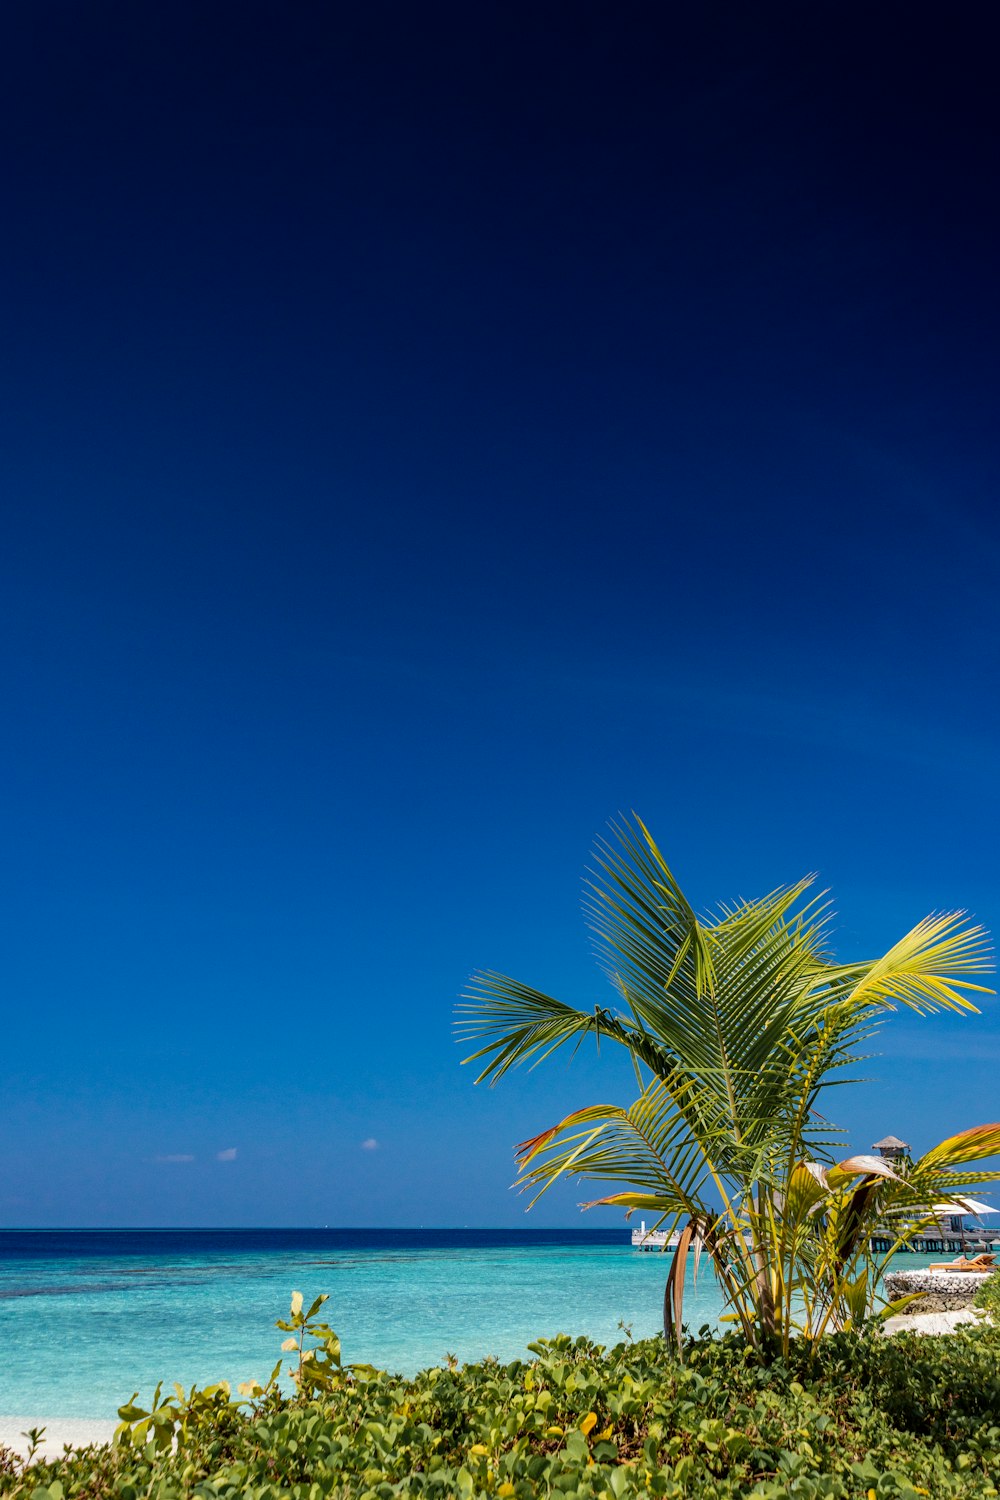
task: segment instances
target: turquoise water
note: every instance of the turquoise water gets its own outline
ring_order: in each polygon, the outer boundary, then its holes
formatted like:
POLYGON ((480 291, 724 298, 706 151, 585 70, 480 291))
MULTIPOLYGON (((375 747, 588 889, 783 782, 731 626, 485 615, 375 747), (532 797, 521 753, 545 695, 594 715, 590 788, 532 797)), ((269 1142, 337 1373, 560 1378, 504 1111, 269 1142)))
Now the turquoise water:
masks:
MULTIPOLYGON (((0 1233, 0 1414, 110 1418, 134 1390, 149 1395, 157 1381, 190 1383, 268 1377, 284 1335, 274 1328, 275 1317, 286 1316, 291 1292, 331 1294, 324 1313, 342 1338, 344 1357, 410 1373, 455 1353, 463 1363, 494 1353, 504 1361, 523 1356, 528 1341, 564 1331, 612 1344, 621 1340, 620 1320, 639 1338, 659 1331, 667 1257, 631 1251, 628 1230, 587 1232, 377 1231, 308 1231, 0 1233)), ((684 1319, 692 1328, 715 1321, 721 1308, 714 1280, 704 1261, 697 1285, 688 1284, 684 1319)), ((925 1259, 907 1256, 913 1268, 925 1259)))
MULTIPOLYGON (((158 1379, 185 1384, 267 1378, 284 1335, 274 1328, 275 1317, 286 1316, 291 1292, 330 1293, 325 1315, 341 1336, 345 1357, 407 1372, 442 1361, 447 1351, 468 1362, 492 1353, 505 1360, 523 1356, 528 1340, 569 1330, 612 1344, 622 1337, 619 1320, 632 1324, 635 1337, 652 1334, 659 1328, 666 1257, 632 1252, 626 1232, 550 1235, 356 1231, 326 1234, 204 1234, 32 1235, 0 1234, 0 1413, 110 1418, 133 1390, 149 1393, 158 1379)), ((694 1325, 714 1319, 718 1303, 711 1277, 703 1275, 689 1296, 688 1315, 694 1325)))

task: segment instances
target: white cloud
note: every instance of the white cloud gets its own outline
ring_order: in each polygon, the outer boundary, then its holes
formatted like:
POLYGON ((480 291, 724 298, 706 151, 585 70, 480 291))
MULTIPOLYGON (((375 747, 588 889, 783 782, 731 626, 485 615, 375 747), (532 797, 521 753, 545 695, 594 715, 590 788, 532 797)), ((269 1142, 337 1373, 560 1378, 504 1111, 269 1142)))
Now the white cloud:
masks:
POLYGON ((191 1162, 195 1159, 192 1154, 176 1153, 158 1155, 153 1159, 158 1163, 187 1163, 191 1162))
POLYGON ((378 1142, 374 1137, 370 1137, 361 1142, 361 1149, 368 1151, 373 1151, 378 1149, 378 1142))
POLYGON ((218 1151, 216 1155, 216 1159, 221 1162, 230 1162, 236 1159, 238 1153, 237 1148, 233 1147, 218 1151))

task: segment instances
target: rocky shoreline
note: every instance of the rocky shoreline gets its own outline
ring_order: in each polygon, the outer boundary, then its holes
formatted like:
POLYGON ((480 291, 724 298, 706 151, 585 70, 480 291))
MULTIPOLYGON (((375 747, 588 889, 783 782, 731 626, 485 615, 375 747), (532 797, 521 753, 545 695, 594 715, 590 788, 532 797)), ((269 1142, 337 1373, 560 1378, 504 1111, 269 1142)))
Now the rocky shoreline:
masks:
POLYGON ((980 1272, 956 1272, 915 1270, 887 1273, 884 1279, 886 1294, 893 1299, 917 1292, 925 1293, 896 1316, 901 1317, 954 1312, 970 1307, 977 1292, 992 1274, 991 1270, 980 1272))

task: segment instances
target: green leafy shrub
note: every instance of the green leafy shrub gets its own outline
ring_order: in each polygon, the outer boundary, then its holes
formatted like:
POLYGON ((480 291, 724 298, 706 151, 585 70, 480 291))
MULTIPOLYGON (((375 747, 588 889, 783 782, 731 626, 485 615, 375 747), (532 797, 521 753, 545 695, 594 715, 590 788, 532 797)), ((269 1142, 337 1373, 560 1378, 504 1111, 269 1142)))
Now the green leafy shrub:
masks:
MULTIPOLYGON (((293 1397, 281 1393, 276 1370, 266 1386, 250 1383, 245 1400, 235 1401, 223 1385, 123 1410, 119 1442, 32 1466, 0 1465, 0 1494, 43 1500, 141 1500, 236 1500, 323 1500, 496 1496, 503 1500, 550 1496, 594 1500, 636 1500, 640 1497, 752 1497, 756 1500, 875 1500, 922 1495, 970 1500, 997 1496, 1000 1471, 1000 1329, 988 1324, 942 1338, 831 1335, 816 1351, 794 1343, 788 1354, 763 1368, 739 1337, 687 1339, 684 1365, 670 1357, 661 1339, 621 1344, 610 1350, 565 1336, 535 1343, 524 1361, 428 1369, 410 1379, 330 1359, 320 1386, 301 1379, 293 1397)), ((312 1334, 329 1353, 328 1331, 298 1306, 295 1350, 312 1334)))
POLYGON ((1000 1269, 997 1269, 978 1290, 973 1300, 974 1307, 983 1310, 995 1320, 1000 1322, 1000 1269))

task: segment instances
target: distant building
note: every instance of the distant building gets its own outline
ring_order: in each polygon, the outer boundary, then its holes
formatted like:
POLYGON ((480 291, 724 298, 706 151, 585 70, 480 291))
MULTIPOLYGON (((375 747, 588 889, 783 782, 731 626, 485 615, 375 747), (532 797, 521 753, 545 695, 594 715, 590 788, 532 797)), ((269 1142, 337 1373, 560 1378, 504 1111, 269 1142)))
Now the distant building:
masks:
POLYGON ((909 1156, 910 1150, 909 1144, 892 1135, 888 1135, 878 1142, 874 1143, 873 1150, 878 1152, 884 1160, 891 1162, 901 1160, 909 1156))

